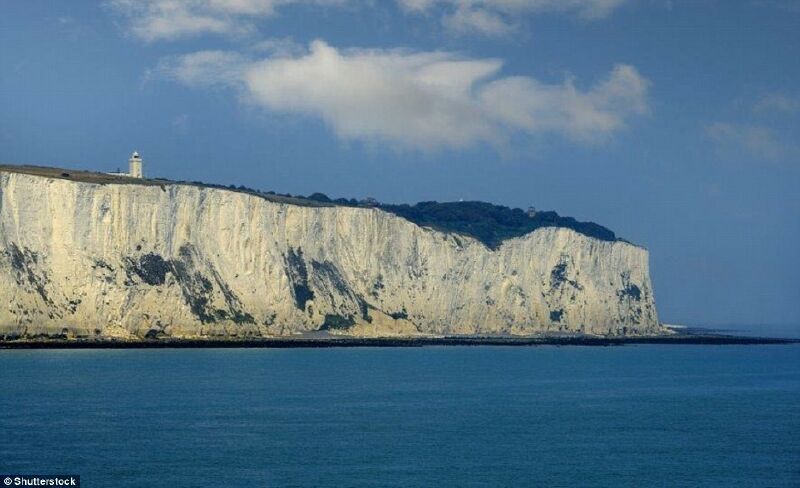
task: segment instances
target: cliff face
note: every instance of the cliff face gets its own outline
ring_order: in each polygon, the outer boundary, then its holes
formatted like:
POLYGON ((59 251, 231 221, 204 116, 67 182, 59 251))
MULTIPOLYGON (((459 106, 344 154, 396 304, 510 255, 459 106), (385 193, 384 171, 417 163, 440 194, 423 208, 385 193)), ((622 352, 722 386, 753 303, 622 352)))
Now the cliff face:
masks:
POLYGON ((273 202, 242 193, 185 185, 96 184, 0 171, 0 304, 0 336, 58 334, 115 337, 288 335, 317 330, 357 335, 484 334, 532 334, 561 331, 600 334, 657 334, 664 331, 658 323, 648 271, 648 251, 627 243, 600 241, 567 229, 545 228, 505 242, 494 252, 472 238, 433 231, 377 209, 338 207, 307 207, 273 202))

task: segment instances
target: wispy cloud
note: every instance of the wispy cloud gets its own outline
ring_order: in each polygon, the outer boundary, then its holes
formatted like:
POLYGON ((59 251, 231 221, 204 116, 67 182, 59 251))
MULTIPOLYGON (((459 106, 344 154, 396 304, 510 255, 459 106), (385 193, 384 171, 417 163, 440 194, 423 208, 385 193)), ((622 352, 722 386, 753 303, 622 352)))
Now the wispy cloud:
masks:
POLYGON ((780 93, 772 93, 764 96, 757 101, 753 106, 753 110, 758 113, 780 112, 781 113, 792 114, 800 112, 800 98, 793 97, 780 93))
POLYGON ((146 72, 144 77, 147 81, 155 79, 170 79, 190 87, 210 88, 215 87, 228 87, 241 85, 244 71, 250 59, 236 52, 213 50, 208 50, 177 56, 162 59, 156 67, 146 72))
POLYGON ((449 6, 456 8, 464 7, 484 9, 512 14, 550 11, 563 12, 575 12, 588 19, 605 17, 628 0, 396 0, 399 4, 407 10, 424 11, 438 5, 449 6))
POLYGON ((800 99, 785 93, 774 91, 763 94, 758 98, 750 96, 747 102, 740 100, 734 104, 739 112, 738 120, 717 121, 703 127, 706 135, 714 143, 719 153, 729 157, 745 156, 756 161, 775 163, 800 158, 800 146, 788 136, 796 130, 796 117, 800 112, 800 99))
POLYGON ((706 126, 706 133, 717 145, 719 149, 734 152, 746 151, 751 156, 765 160, 774 161, 797 153, 797 147, 782 142, 774 130, 766 126, 745 124, 738 124, 722 122, 716 122, 706 126))
POLYGON ((792 14, 800 13, 800 3, 797 2, 797 0, 753 0, 753 4, 760 6, 777 8, 787 12, 794 13, 792 14))
POLYGON ((553 13, 574 14, 586 20, 603 19, 628 0, 396 0, 405 11, 415 13, 428 13, 438 9, 442 12, 442 24, 450 31, 458 34, 477 33, 492 36, 505 35, 517 29, 519 20, 527 16, 548 12, 553 13))
POLYGON ((276 14, 278 8, 293 4, 304 4, 320 6, 341 6, 350 0, 109 0, 106 5, 114 12, 124 18, 132 34, 137 37, 146 41, 171 40, 207 34, 242 35, 254 30, 253 22, 276 14))
POLYGON ((186 134, 188 130, 189 124, 189 116, 186 114, 179 114, 173 118, 171 124, 174 130, 178 133, 182 134, 186 134))
POLYGON ((501 36, 506 35, 516 30, 516 26, 502 15, 496 11, 480 8, 476 8, 465 6, 460 6, 453 12, 444 16, 442 20, 443 25, 450 31, 457 34, 464 34, 476 32, 489 36, 501 36))
POLYGON ((246 58, 236 53, 205 51, 163 60, 152 73, 194 87, 230 86, 235 88, 247 102, 271 111, 308 116, 324 120, 340 138, 351 140, 377 140, 415 149, 463 148, 479 143, 498 144, 515 134, 539 135, 556 134, 581 143, 601 143, 623 128, 631 117, 647 111, 648 81, 629 65, 618 64, 602 79, 586 89, 579 89, 571 78, 557 84, 548 84, 526 76, 500 77, 503 62, 496 59, 474 59, 447 52, 417 52, 387 49, 358 49, 340 50, 322 41, 314 41, 305 53, 273 55, 263 59, 246 58))
MULTIPOLYGON (((318 7, 341 7, 374 8, 374 2, 369 0, 108 0, 106 4, 112 11, 123 19, 127 28, 132 35, 146 41, 172 40, 208 34, 239 36, 255 31, 257 21, 277 15, 281 9, 294 5, 306 5, 318 7)), ((519 20, 525 16, 546 12, 573 14, 585 19, 597 19, 605 17, 628 0, 394 0, 401 10, 412 15, 427 14, 435 11, 442 16, 442 24, 450 31, 461 34, 476 33, 495 36, 506 34, 515 30, 519 20)))

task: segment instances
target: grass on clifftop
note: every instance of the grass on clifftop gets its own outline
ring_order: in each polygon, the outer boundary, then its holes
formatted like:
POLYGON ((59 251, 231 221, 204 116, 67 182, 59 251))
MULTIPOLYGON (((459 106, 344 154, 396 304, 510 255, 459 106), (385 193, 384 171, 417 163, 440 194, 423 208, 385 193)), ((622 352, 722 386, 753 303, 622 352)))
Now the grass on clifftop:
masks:
POLYGON ((324 207, 337 206, 377 208, 404 218, 418 225, 433 228, 440 231, 457 233, 473 237, 493 249, 498 248, 505 240, 522 236, 542 227, 555 227, 568 228, 590 237, 605 241, 620 241, 611 230, 592 222, 581 222, 569 217, 563 217, 552 211, 541 211, 531 215, 518 208, 511 208, 478 201, 458 202, 421 202, 414 205, 402 204, 383 204, 369 198, 362 200, 340 198, 332 200, 322 193, 315 193, 306 197, 258 190, 243 186, 212 184, 195 181, 190 182, 166 180, 158 178, 140 179, 104 173, 35 166, 0 165, 0 171, 19 173, 98 184, 134 184, 150 186, 159 186, 164 190, 166 185, 178 184, 221 189, 253 195, 273 202, 305 206, 324 207))

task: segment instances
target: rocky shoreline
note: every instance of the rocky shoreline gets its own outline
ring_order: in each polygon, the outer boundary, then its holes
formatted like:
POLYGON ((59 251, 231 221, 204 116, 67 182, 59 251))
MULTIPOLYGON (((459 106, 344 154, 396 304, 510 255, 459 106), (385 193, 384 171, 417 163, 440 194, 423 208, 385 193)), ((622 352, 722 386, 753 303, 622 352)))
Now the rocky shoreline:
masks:
POLYGON ((666 336, 613 337, 579 336, 521 337, 490 337, 468 336, 398 338, 321 337, 301 338, 193 339, 178 339, 174 338, 130 341, 125 340, 69 339, 28 339, 0 341, 0 349, 139 349, 162 348, 320 348, 343 347, 418 347, 441 346, 618 346, 640 344, 685 345, 759 345, 800 343, 800 339, 752 337, 717 334, 678 334, 666 336))

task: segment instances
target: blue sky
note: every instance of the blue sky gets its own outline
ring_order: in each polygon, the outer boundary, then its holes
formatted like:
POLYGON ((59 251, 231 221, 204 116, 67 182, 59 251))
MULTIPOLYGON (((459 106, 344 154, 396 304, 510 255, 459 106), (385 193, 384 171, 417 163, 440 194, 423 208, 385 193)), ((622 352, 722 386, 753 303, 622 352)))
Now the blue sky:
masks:
POLYGON ((602 224, 650 250, 652 274, 661 319, 670 323, 715 324, 796 324, 800 322, 800 197, 800 3, 788 0, 672 0, 120 0, 107 2, 8 0, 0 4, 0 161, 105 170, 122 167, 133 148, 143 154, 148 175, 246 186, 300 194, 322 191, 333 197, 374 197, 387 202, 482 200, 524 208, 530 205, 602 224))

